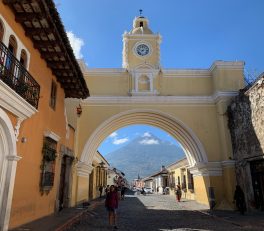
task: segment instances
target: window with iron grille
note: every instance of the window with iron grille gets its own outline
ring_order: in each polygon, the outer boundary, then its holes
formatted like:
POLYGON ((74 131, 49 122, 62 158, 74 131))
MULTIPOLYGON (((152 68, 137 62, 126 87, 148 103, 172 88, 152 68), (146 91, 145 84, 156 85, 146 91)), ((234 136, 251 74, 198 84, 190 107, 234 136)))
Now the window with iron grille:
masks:
POLYGON ((50 100, 50 104, 49 104, 51 108, 55 110, 56 104, 57 90, 57 86, 55 82, 56 81, 52 81, 51 90, 50 100))
POLYGON ((188 169, 187 173, 188 181, 188 189, 194 190, 193 173, 192 175, 188 169))
POLYGON ((45 137, 44 139, 42 152, 43 156, 41 168, 42 170, 41 175, 40 190, 42 193, 45 192, 49 192, 51 189, 54 183, 55 167, 56 152, 57 146, 57 142, 52 139, 48 137, 45 137))
POLYGON ((182 185, 182 189, 186 189, 186 175, 183 175, 182 185))

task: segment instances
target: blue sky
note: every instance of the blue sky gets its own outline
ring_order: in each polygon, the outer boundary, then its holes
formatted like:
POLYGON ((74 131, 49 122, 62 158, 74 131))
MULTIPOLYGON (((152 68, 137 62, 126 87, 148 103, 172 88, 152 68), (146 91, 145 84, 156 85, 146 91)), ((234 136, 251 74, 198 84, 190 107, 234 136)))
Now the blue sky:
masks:
MULTIPOLYGON (((246 73, 256 75, 264 71, 264 45, 263 41, 264 35, 264 0, 132 0, 54 0, 77 58, 83 58, 88 66, 92 68, 120 68, 122 64, 122 33, 132 30, 132 23, 134 18, 139 15, 139 9, 143 9, 143 15, 149 19, 150 27, 154 33, 160 33, 162 37, 161 52, 161 67, 166 68, 209 68, 215 60, 235 61, 239 60, 245 61, 246 73)), ((133 126, 119 130, 106 140, 99 150, 104 154, 122 146, 137 135, 142 135, 146 132, 150 132, 162 139, 173 139, 165 133, 151 127, 139 126, 133 126)))
POLYGON ((156 127, 145 125, 129 125, 131 126, 124 127, 114 132, 106 139, 103 142, 98 149, 101 154, 104 155, 111 152, 116 150, 122 147, 137 137, 144 137, 142 141, 144 145, 157 145, 159 144, 159 140, 154 137, 156 137, 163 141, 167 141, 174 145, 179 145, 177 141, 170 135, 164 131, 156 127))
POLYGON ((126 29, 128 32, 132 27, 132 22, 135 16, 139 15, 139 9, 143 9, 143 15, 149 19, 151 28, 153 32, 161 34, 163 39, 161 46, 161 63, 163 68, 208 68, 214 60, 242 60, 246 62, 246 69, 252 73, 255 69, 258 73, 264 71, 264 63, 263 59, 264 49, 263 42, 264 32, 263 28, 264 16, 263 12, 264 6, 264 0, 159 0, 73 0, 55 0, 58 9, 66 30, 71 31, 74 37, 75 45, 75 50, 80 49, 78 56, 83 58, 89 67, 110 68, 122 67, 122 35, 126 29))

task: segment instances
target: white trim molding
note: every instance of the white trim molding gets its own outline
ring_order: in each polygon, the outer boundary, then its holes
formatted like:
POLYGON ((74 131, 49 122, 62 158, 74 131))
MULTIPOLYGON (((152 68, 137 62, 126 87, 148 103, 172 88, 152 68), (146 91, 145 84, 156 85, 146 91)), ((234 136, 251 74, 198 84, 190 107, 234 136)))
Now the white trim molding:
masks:
POLYGON ((224 160, 226 161, 222 161, 221 164, 225 170, 226 167, 227 168, 234 168, 235 166, 236 161, 234 160, 224 160))
POLYGON ((44 136, 47 137, 48 137, 52 139, 57 142, 60 140, 60 136, 55 133, 51 131, 48 130, 44 132, 44 136))
POLYGON ((188 168, 189 169, 191 174, 193 174, 194 178, 196 176, 222 176, 223 172, 223 171, 222 167, 221 162, 211 162, 203 163, 202 162, 195 164, 195 165, 188 168))
POLYGON ((13 90, 1 80, 0 81, 0 105, 4 108, 12 113, 22 120, 29 118, 37 112, 39 111, 31 105, 24 99, 20 96, 13 90))
POLYGON ((184 104, 189 105, 206 105, 204 104, 210 105, 214 105, 221 100, 225 100, 235 96, 239 93, 234 91, 224 92, 220 92, 220 91, 213 94, 214 95, 204 96, 149 96, 146 92, 143 96, 139 94, 136 96, 91 96, 86 99, 82 100, 82 104, 85 106, 86 105, 123 105, 138 104, 155 105, 160 104, 160 106, 171 105, 175 105, 175 106, 184 104))
POLYGON ((218 69, 233 70, 242 70, 243 72, 245 63, 244 61, 214 61, 210 68, 208 69, 212 72, 214 69, 218 69))

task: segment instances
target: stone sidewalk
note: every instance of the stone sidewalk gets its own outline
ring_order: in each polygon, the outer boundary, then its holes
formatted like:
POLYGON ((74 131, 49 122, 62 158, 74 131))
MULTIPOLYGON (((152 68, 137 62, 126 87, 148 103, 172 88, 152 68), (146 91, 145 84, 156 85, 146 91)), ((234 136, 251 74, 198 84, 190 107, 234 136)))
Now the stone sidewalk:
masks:
POLYGON ((92 212, 97 205, 101 203, 105 199, 101 198, 99 198, 90 202, 89 201, 89 205, 84 205, 76 207, 68 208, 63 209, 61 212, 47 216, 29 223, 23 225, 13 229, 8 230, 10 231, 62 231, 67 229, 67 228, 80 221, 84 215, 86 215, 92 212))

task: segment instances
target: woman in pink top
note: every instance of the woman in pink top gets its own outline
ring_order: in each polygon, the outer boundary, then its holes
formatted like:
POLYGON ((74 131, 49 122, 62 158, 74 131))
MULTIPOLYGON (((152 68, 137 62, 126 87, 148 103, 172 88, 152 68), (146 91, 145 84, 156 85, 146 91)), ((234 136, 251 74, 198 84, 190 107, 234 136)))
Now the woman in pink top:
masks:
POLYGON ((113 225, 114 227, 114 229, 118 229, 116 225, 117 218, 117 214, 116 214, 118 206, 118 194, 114 185, 111 185, 110 187, 110 191, 107 193, 105 202, 105 206, 109 214, 108 217, 109 221, 109 225, 113 225))

